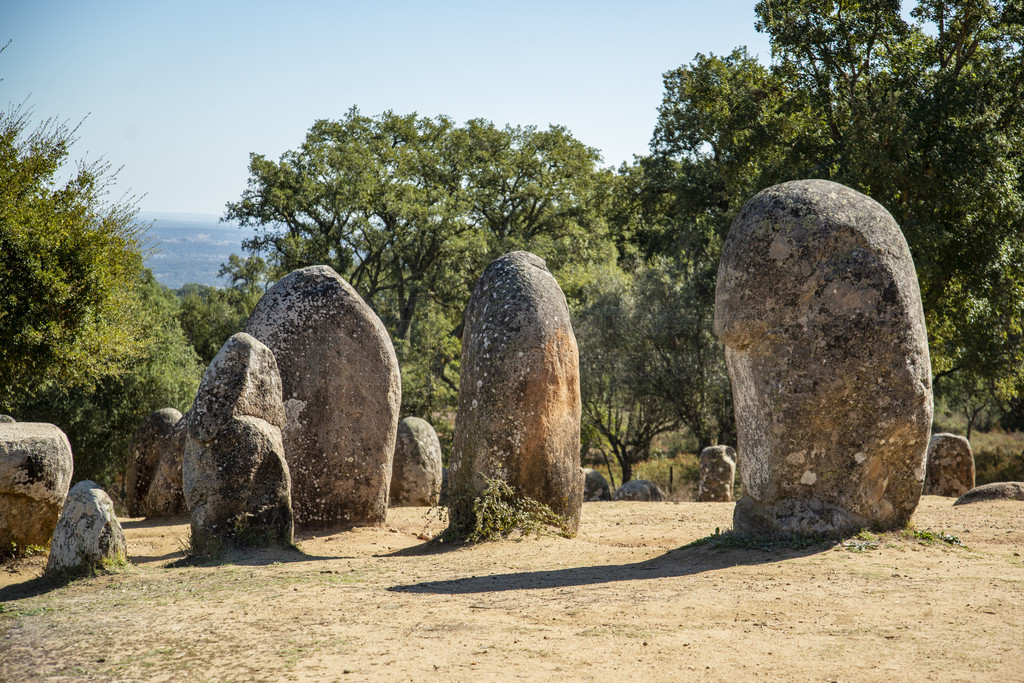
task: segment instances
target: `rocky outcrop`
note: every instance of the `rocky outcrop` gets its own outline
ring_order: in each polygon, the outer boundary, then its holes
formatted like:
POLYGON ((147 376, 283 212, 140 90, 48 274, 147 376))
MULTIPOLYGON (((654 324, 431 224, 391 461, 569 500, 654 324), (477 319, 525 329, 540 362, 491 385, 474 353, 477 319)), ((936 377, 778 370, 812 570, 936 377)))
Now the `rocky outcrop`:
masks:
POLYGON ((281 381, 273 353, 251 335, 239 332, 226 342, 205 372, 192 408, 187 415, 187 439, 183 465, 183 485, 186 502, 190 511, 193 548, 200 549, 224 543, 237 546, 292 543, 293 533, 289 469, 284 457, 281 429, 285 423, 284 407, 281 399, 281 381))
POLYGON ((86 480, 77 484, 70 490, 54 532, 45 573, 52 575, 76 574, 92 570, 106 563, 126 563, 127 546, 123 531, 115 513, 113 503, 107 494, 92 481, 86 480))
POLYGON ((8 550, 13 542, 19 548, 31 545, 47 545, 53 533, 71 482, 73 467, 71 447, 65 434, 51 423, 0 423, 0 547, 8 550))
POLYGON ((164 408, 148 415, 135 431, 129 446, 126 486, 128 512, 130 516, 174 516, 186 513, 182 486, 182 465, 187 429, 181 413, 173 408, 164 408))
POLYGON ((297 527, 309 529, 357 525, 381 525, 385 521, 401 395, 400 375, 394 348, 381 321, 347 282, 328 266, 315 266, 294 271, 268 290, 254 310, 244 330, 268 346, 275 355, 281 375, 287 421, 283 433, 285 451, 292 474, 292 496, 297 527))
POLYGON ((976 487, 961 496, 954 502, 954 506, 989 501, 1005 500, 1024 501, 1024 482, 996 482, 976 487))
POLYGON ((584 478, 584 502, 608 501, 612 499, 609 485, 607 481, 601 473, 591 468, 583 468, 584 478))
POLYGON ((932 435, 928 447, 926 477, 923 491, 924 495, 934 495, 950 497, 959 497, 975 487, 975 464, 972 450, 969 441, 964 437, 946 433, 932 435))
POLYGON ((563 293, 542 259, 528 252, 512 252, 497 259, 489 265, 477 283, 465 314, 458 410, 455 423, 450 479, 450 517, 454 527, 471 526, 473 498, 485 488, 487 479, 504 479, 518 494, 541 502, 566 519, 566 530, 572 533, 577 529, 583 497, 584 477, 579 465, 580 422, 581 410, 577 346, 563 293))
POLYGON ((705 448, 701 453, 699 463, 700 475, 697 498, 698 502, 732 502, 736 467, 736 453, 734 449, 728 446, 719 445, 705 448))
POLYGON ((441 446, 434 428, 425 420, 415 417, 407 417, 399 422, 393 462, 390 490, 390 503, 391 507, 410 506, 432 506, 437 505, 442 483, 442 459, 441 446))
POLYGON ((614 495, 613 500, 618 501, 651 502, 660 502, 665 500, 665 495, 661 490, 654 482, 647 480, 631 480, 618 488, 614 495))
POLYGON ((888 212, 872 199, 834 182, 811 180, 785 183, 764 190, 742 207, 724 243, 716 290, 715 333, 726 344, 726 358, 732 385, 745 495, 735 506, 734 527, 741 532, 789 534, 845 533, 869 526, 896 528, 906 524, 919 502, 925 474, 925 458, 932 416, 932 398, 927 338, 914 265, 901 231, 888 212))

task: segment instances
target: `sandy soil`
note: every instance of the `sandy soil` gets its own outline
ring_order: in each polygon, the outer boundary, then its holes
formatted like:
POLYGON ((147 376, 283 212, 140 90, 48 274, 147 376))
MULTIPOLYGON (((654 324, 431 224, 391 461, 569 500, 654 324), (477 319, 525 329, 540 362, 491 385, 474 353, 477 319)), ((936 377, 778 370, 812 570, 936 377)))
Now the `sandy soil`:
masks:
POLYGON ((299 680, 748 680, 1020 680, 1024 665, 1024 504, 1000 501, 952 508, 952 499, 925 497, 915 517, 915 529, 956 534, 966 547, 886 533, 877 547, 731 548, 687 544, 731 525, 732 504, 670 503, 587 503, 577 539, 547 537, 458 548, 427 546, 420 537, 440 531, 440 523, 427 521, 424 508, 392 509, 387 526, 298 539, 301 551, 271 550, 235 555, 216 565, 188 566, 179 562, 187 521, 125 520, 132 569, 56 587, 38 580, 45 557, 28 558, 0 573, 0 680, 299 680))

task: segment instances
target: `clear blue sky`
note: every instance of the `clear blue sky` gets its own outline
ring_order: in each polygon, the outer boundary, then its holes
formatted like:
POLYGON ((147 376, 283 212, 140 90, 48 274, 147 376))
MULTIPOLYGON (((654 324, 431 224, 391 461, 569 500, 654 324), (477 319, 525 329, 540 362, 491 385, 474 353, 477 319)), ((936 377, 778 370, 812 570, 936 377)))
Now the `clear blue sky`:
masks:
POLYGON ((754 30, 753 0, 592 2, 338 2, 94 1, 0 0, 0 42, 13 41, 0 58, 0 90, 4 105, 27 100, 38 121, 51 116, 82 123, 73 159, 103 157, 121 170, 118 189, 139 195, 142 211, 223 214, 225 202, 237 200, 246 184, 248 153, 255 152, 274 158, 298 145, 316 118, 340 118, 353 104, 369 115, 387 110, 431 116, 445 114, 460 122, 479 116, 500 125, 565 125, 583 142, 602 151, 606 165, 617 165, 647 151, 662 93, 662 73, 692 60, 697 52, 725 54, 742 44, 767 63, 770 56, 766 38, 754 30))

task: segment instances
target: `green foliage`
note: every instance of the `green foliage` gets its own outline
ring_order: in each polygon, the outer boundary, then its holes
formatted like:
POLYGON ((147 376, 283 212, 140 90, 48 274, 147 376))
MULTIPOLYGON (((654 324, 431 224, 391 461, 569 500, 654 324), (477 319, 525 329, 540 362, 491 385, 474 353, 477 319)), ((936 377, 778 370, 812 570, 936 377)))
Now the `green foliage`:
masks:
POLYGON ((145 229, 135 222, 136 210, 132 200, 108 204, 105 199, 113 175, 107 163, 82 163, 62 182, 75 131, 64 123, 48 120, 29 133, 30 112, 19 106, 0 113, 0 378, 0 410, 8 411, 11 404, 55 383, 85 383, 123 371, 143 352, 145 335, 139 320, 136 287, 142 268, 141 248, 145 229))
POLYGON ((978 449, 974 451, 975 471, 975 480, 977 486, 995 482, 1024 481, 1024 445, 1016 449, 1000 447, 978 449))
POLYGON ((835 180, 868 194, 892 212, 908 240, 919 276, 937 391, 944 392, 951 374, 991 383, 999 400, 1008 400, 1020 390, 1024 364, 1024 221, 1024 193, 1021 150, 1024 146, 1024 29, 1019 3, 989 0, 955 3, 921 0, 913 11, 915 21, 904 20, 898 0, 846 3, 829 0, 771 0, 758 3, 759 27, 771 40, 774 62, 769 68, 759 65, 741 49, 724 58, 699 55, 693 63, 666 74, 666 90, 649 158, 641 162, 646 183, 639 202, 643 219, 637 232, 647 251, 679 250, 682 263, 716 263, 718 246, 739 205, 761 188, 784 180, 813 177, 835 180))
POLYGON ((192 283, 184 285, 177 293, 181 300, 177 317, 183 331, 204 364, 208 365, 229 337, 242 330, 249 316, 265 290, 268 269, 264 259, 257 257, 244 259, 232 253, 227 264, 222 265, 218 275, 231 278, 230 287, 220 288, 192 283))
POLYGON ((441 543, 478 543, 516 537, 538 536, 543 532, 552 532, 566 538, 573 537, 565 518, 551 510, 549 506, 523 495, 501 478, 488 479, 484 490, 476 495, 470 492, 455 492, 449 498, 449 509, 457 508, 470 512, 462 516, 451 514, 449 525, 439 538, 441 543), (456 504, 460 498, 464 504, 456 504))
POLYGON ((548 259, 553 270, 607 258, 607 237, 601 210, 612 185, 611 173, 597 171, 598 152, 579 143, 564 128, 500 127, 478 119, 459 126, 446 117, 429 118, 388 112, 369 118, 353 108, 340 121, 316 120, 299 149, 286 152, 277 163, 255 154, 250 157, 248 187, 238 202, 228 204, 226 218, 258 229, 256 236, 244 244, 250 254, 267 258, 273 279, 305 265, 328 264, 349 281, 383 321, 394 340, 402 369, 404 412, 437 418, 454 408, 463 310, 479 274, 490 260, 510 249, 528 249, 548 259))
POLYGON ((632 479, 632 466, 649 458, 654 439, 683 423, 702 446, 725 442, 734 437, 730 392, 721 345, 711 332, 712 309, 694 294, 693 282, 678 265, 666 259, 654 259, 649 263, 635 266, 630 272, 608 266, 582 290, 580 303, 573 322, 580 350, 581 389, 585 427, 601 436, 591 447, 608 448, 622 469, 623 483, 632 479))
POLYGON ((135 315, 149 335, 141 355, 126 372, 101 377, 94 382, 65 385, 51 385, 14 405, 13 411, 18 420, 49 422, 57 425, 68 435, 74 457, 74 481, 92 479, 116 499, 121 492, 130 440, 137 426, 146 415, 161 408, 174 407, 184 412, 190 407, 203 372, 203 367, 177 322, 178 300, 172 291, 156 282, 148 270, 143 273, 138 289, 139 307, 135 315))

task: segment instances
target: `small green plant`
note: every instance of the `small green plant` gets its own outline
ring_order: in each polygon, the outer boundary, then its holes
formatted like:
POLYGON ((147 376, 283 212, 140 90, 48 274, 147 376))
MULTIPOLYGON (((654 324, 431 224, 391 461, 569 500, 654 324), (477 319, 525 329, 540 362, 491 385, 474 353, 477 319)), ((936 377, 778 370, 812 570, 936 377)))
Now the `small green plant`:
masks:
POLYGON ((46 546, 31 544, 23 545, 19 545, 13 540, 6 552, 0 552, 0 558, 7 558, 18 559, 41 554, 48 552, 46 546))
POLYGON ((443 543, 475 543, 497 540, 515 536, 519 538, 549 532, 568 538, 573 535, 564 516, 556 513, 547 505, 521 494, 507 482, 499 478, 487 479, 485 489, 476 496, 464 491, 450 497, 453 513, 449 515, 449 525, 437 540, 443 543))
POLYGON ((962 541, 958 536, 941 532, 922 531, 914 528, 909 524, 905 529, 900 532, 901 537, 907 540, 916 541, 919 545, 931 546, 938 542, 944 543, 951 546, 965 547, 962 541))

